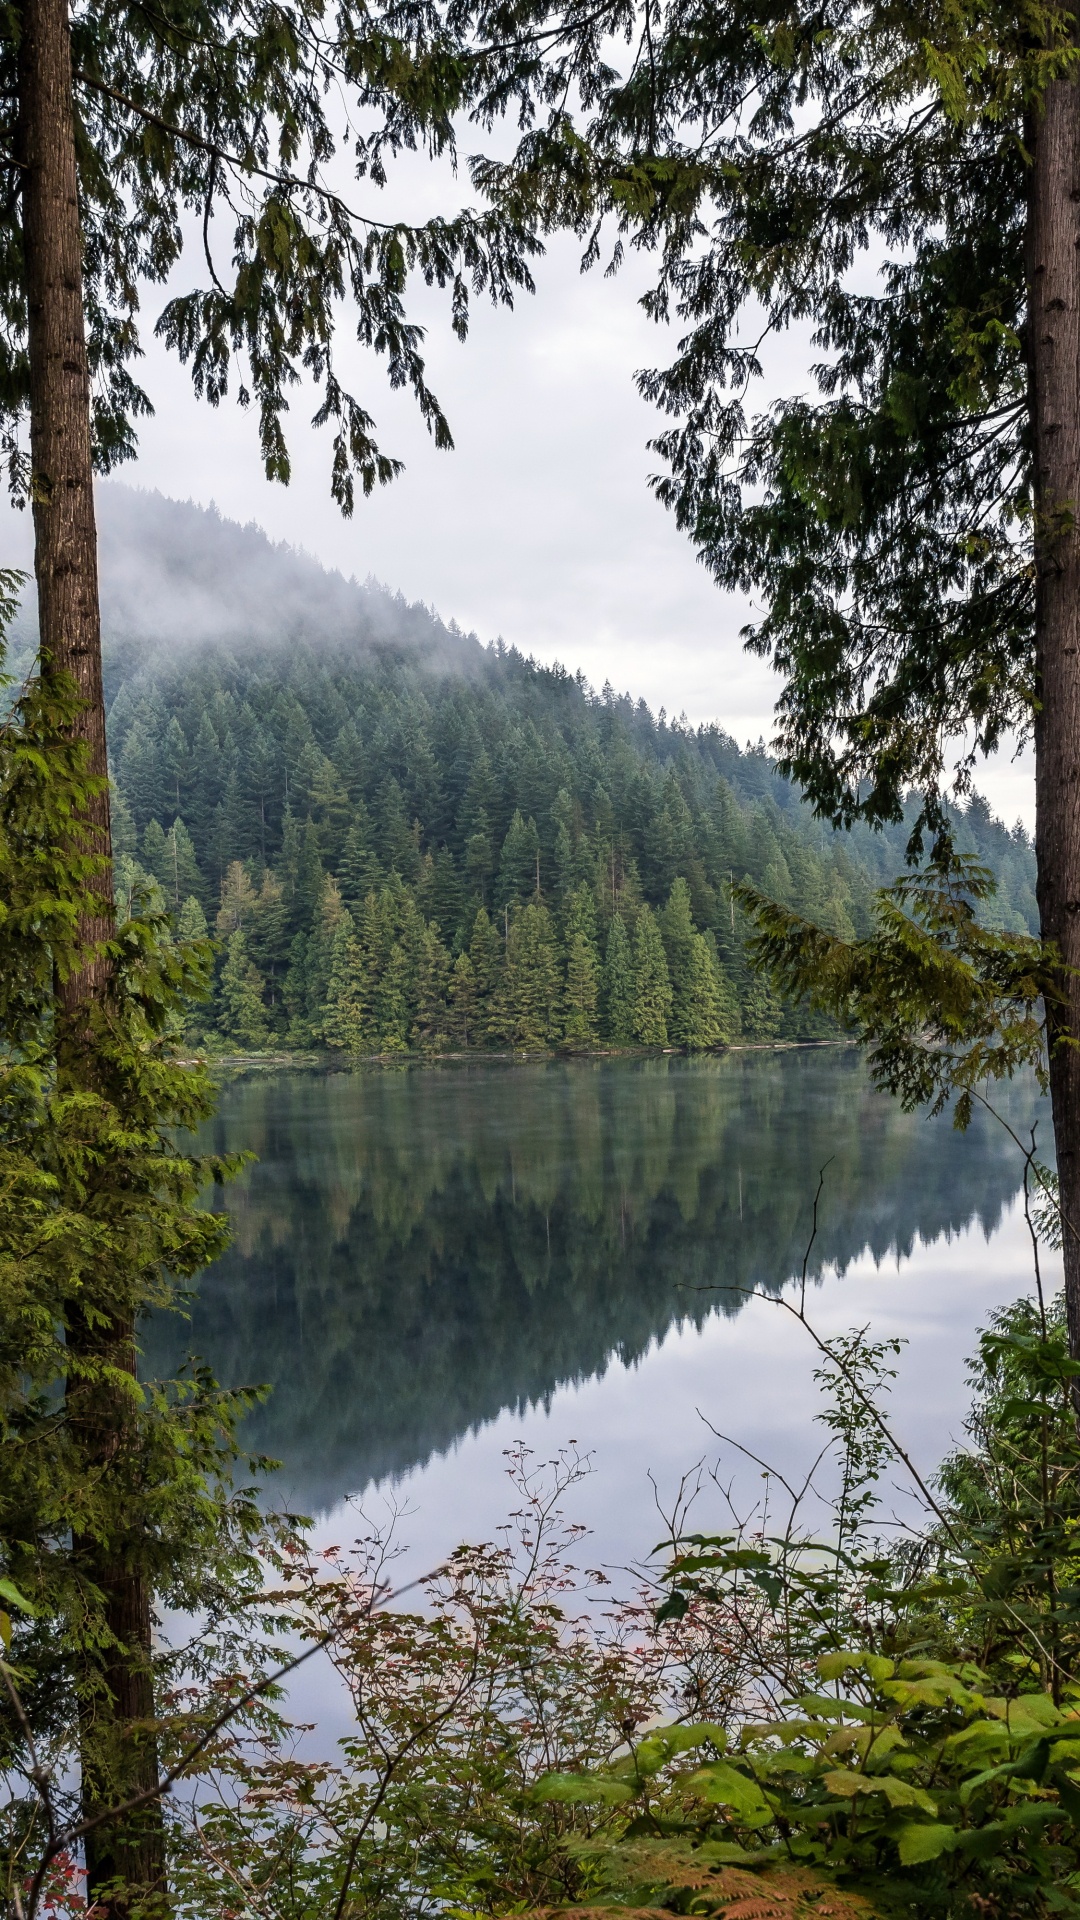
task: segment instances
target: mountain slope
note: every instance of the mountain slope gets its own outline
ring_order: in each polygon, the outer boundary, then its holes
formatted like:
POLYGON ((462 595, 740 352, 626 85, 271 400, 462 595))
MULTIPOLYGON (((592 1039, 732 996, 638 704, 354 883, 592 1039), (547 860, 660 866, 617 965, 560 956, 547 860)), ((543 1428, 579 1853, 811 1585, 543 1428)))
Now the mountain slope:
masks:
MULTIPOLYGON (((358 585, 211 512, 110 486, 102 489, 102 567, 111 751, 117 787, 117 837, 128 891, 148 875, 191 928, 203 917, 228 941, 212 1023, 231 1043, 332 1042, 355 1052, 413 1046, 629 1043, 708 1045, 742 1032, 753 1038, 820 1033, 822 1024, 776 1004, 747 970, 729 881, 743 877, 844 934, 867 927, 875 889, 902 868, 907 828, 839 835, 821 828, 762 751, 741 751, 722 729, 670 723, 608 688, 598 695, 565 669, 541 667, 501 643, 490 648, 379 587, 358 585)), ((1007 832, 978 799, 958 818, 959 841, 998 874, 994 917, 1014 930, 1035 926, 1034 855, 1023 831, 1007 832)))

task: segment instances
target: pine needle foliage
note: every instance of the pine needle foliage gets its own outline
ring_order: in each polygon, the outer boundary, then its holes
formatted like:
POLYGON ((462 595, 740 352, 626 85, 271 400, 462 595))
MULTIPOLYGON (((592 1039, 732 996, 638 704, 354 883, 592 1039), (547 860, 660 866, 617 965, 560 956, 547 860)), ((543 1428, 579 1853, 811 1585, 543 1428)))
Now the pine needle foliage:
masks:
MULTIPOLYGON (((0 734, 0 1409, 0 1580, 19 1600, 6 1678, 22 1696, 41 1754, 59 1754, 52 1811, 70 1797, 71 1729, 77 1727, 81 1780, 74 1794, 85 1816, 102 1817, 125 1800, 137 1749, 159 1738, 154 1722, 116 1734, 111 1677, 118 1654, 149 1670, 154 1650, 124 1644, 99 1580, 102 1566, 130 1573, 160 1605, 211 1610, 250 1562, 250 1546, 262 1526, 252 1497, 231 1492, 236 1424, 252 1395, 222 1393, 201 1368, 171 1383, 138 1382, 130 1363, 134 1331, 145 1312, 177 1304, 183 1284, 222 1250, 228 1238, 224 1219, 197 1204, 201 1190, 235 1171, 237 1160, 191 1154, 179 1143, 212 1112, 214 1095, 206 1074, 176 1060, 174 1037, 189 996, 207 991, 213 949, 206 940, 177 944, 164 920, 127 919, 106 942, 109 988, 101 1002, 68 1014, 61 987, 88 962, 81 933, 102 868, 79 823, 86 818, 85 747, 70 742, 75 695, 51 674, 26 685, 0 734)), ((25 1773, 26 1792, 8 1798, 0 1840, 0 1875, 22 1877, 45 1845, 46 1807, 22 1722, 6 1715, 3 1757, 25 1773)))
MULTIPOLYGON (((444 290, 451 329, 463 340, 477 294, 507 305, 532 284, 529 262, 541 246, 525 224, 484 208, 409 221, 372 202, 397 152, 420 145, 435 155, 455 152, 454 112, 464 101, 461 39, 416 21, 422 44, 408 45, 409 26, 352 6, 261 4, 253 11, 202 0, 194 9, 93 6, 80 12, 72 33, 72 75, 95 456, 105 472, 135 455, 138 423, 153 407, 131 368, 140 353, 140 308, 145 287, 173 282, 154 331, 190 370, 194 392, 215 407, 230 393, 254 418, 266 477, 287 483, 292 465, 284 426, 291 392, 303 377, 315 385, 313 426, 330 429, 330 493, 344 512, 402 468, 378 441, 373 415, 345 376, 335 338, 344 313, 360 346, 383 358, 391 387, 409 387, 437 448, 453 447, 449 423, 426 377, 422 330, 406 311, 410 280, 444 290)), ((0 443, 17 485, 29 478, 19 431, 29 404, 26 293, 19 222, 9 217, 0 251, 2 397, 0 443)), ((0 163, 10 184, 22 164, 19 90, 21 14, 13 9, 0 24, 0 163)))
POLYGON ((686 0, 665 0, 642 26, 615 3, 590 20, 628 45, 623 60, 604 65, 569 35, 554 42, 546 72, 580 84, 583 103, 524 131, 514 156, 476 164, 474 174, 495 205, 580 234, 588 263, 645 255, 656 263, 644 310, 676 330, 671 362, 642 370, 637 385, 663 414, 654 487, 721 588, 749 595, 761 609, 745 638, 783 677, 777 716, 780 759, 830 820, 898 821, 914 788, 936 830, 946 826, 940 799, 954 769, 963 789, 975 756, 1032 722, 1035 618, 1030 333, 1024 247, 1030 244, 1032 150, 1044 87, 1076 72, 1075 14, 1060 6, 1005 11, 927 6, 776 10, 749 0, 717 12, 686 0), (816 362, 791 390, 755 400, 766 367, 762 343, 801 325, 811 329, 816 362), (605 219, 618 235, 605 251, 605 219))
POLYGON ((946 849, 922 872, 907 874, 878 894, 875 929, 861 941, 838 938, 745 883, 734 894, 752 922, 751 954, 780 994, 803 998, 842 1021, 866 1047, 873 1076, 911 1108, 925 1102, 937 1113, 955 1093, 955 1123, 966 1126, 979 1083, 1009 1077, 1027 1066, 1045 1082, 1045 1001, 1060 991, 1051 948, 1031 935, 1000 932, 981 921, 978 910, 994 895, 993 876, 979 863, 946 849))

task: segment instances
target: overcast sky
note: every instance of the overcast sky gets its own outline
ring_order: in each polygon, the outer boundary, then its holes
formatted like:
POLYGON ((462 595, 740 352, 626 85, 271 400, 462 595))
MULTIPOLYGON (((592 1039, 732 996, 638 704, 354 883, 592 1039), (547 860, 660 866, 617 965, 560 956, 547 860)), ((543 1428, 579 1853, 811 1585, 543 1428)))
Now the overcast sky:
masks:
MULTIPOLYGON (((268 484, 261 474, 253 419, 228 402, 216 411, 193 399, 187 373, 145 333, 144 377, 157 417, 140 425, 140 458, 119 477, 260 525, 348 574, 373 575, 490 640, 500 635, 543 661, 557 660, 693 721, 718 720, 741 742, 769 736, 776 682, 768 666, 745 653, 738 635, 749 607, 718 592, 646 482, 656 462, 646 446, 660 419, 637 395, 632 375, 641 367, 662 362, 673 342, 643 316, 635 300, 646 281, 639 262, 611 281, 596 271, 580 276, 576 243, 561 240, 537 266, 538 294, 523 297, 513 313, 477 306, 468 342, 460 346, 445 323, 445 303, 425 293, 412 307, 430 324, 426 352, 430 379, 450 419, 457 450, 437 454, 408 395, 391 393, 379 361, 352 353, 347 371, 377 423, 383 448, 406 460, 406 472, 343 521, 328 495, 329 437, 310 428, 311 397, 296 395, 288 423, 295 472, 289 488, 268 484)), ((1033 818, 1028 761, 989 767, 978 782, 1007 821, 1033 818)), ((777 347, 768 381, 789 390, 805 385, 806 340, 790 339, 777 347)), ((163 296, 150 291, 145 319, 153 321, 163 296)))

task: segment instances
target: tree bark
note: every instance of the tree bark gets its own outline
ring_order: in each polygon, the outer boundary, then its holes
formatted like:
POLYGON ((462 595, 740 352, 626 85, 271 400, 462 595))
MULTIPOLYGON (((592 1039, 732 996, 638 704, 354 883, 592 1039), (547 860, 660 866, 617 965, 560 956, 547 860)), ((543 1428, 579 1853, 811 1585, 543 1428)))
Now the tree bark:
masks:
MULTIPOLYGON (((28 339, 32 493, 42 675, 70 675, 83 701, 74 732, 88 746, 88 772, 104 783, 107 767, 93 480, 90 390, 82 279, 83 242, 79 209, 69 25, 66 0, 24 0, 21 19, 19 129, 28 339)), ((150 1655, 151 1611, 148 1589, 131 1557, 90 1539, 76 1539, 72 1549, 86 1580, 102 1594, 106 1634, 112 1641, 84 1675, 83 1788, 87 1814, 157 1782, 150 1655)), ((103 1920, 128 1914, 134 1897, 164 1898, 165 1878, 162 1812, 156 1801, 135 1832, 104 1826, 87 1839, 88 1897, 103 1920), (100 1895, 114 1881, 130 1891, 100 1895)), ((94 952, 113 930, 110 819, 106 785, 89 804, 86 825, 106 867, 96 886, 101 905, 80 926, 88 963, 57 989, 70 1035, 60 1069, 75 1084, 94 1085, 92 1048, 82 1045, 80 1013, 108 995, 108 959, 94 952)), ((84 1384, 72 1392, 72 1425, 85 1451, 88 1471, 100 1471, 122 1439, 129 1402, 113 1388, 84 1384)), ((124 1313, 103 1327, 72 1318, 68 1344, 81 1359, 135 1370, 134 1325, 124 1313)))
MULTIPOLYGON (((157 1785, 159 1774, 151 1652, 151 1596, 138 1559, 138 1542, 121 1538, 104 1546, 98 1539, 76 1536, 71 1546, 79 1573, 101 1593, 109 1645, 87 1656, 80 1679, 81 1785, 84 1817, 92 1817, 157 1785)), ((157 1798, 121 1822, 104 1822, 86 1838, 87 1898, 96 1920, 131 1920, 131 1916, 164 1913, 168 1905, 162 1809, 157 1798)), ((95 1381, 79 1387, 69 1383, 68 1406, 70 1426, 89 1475, 103 1475, 124 1447, 131 1418, 130 1400, 118 1386, 95 1381)), ((80 1359, 135 1373, 136 1351, 132 1323, 117 1317, 107 1326, 90 1325, 73 1314, 67 1340, 80 1359)))
MULTIPOLYGON (((79 213, 67 0, 26 0, 22 18, 19 118, 23 169, 23 234, 27 303, 32 494, 42 671, 70 674, 85 705, 75 728, 88 747, 88 773, 104 780, 107 768, 91 438, 90 386, 83 300, 81 220, 79 213)), ((111 855, 108 791, 104 789, 93 801, 90 818, 98 847, 108 861, 111 855)), ((73 990, 87 998, 101 990, 103 968, 98 962, 73 990)), ((87 939, 106 937, 112 923, 106 918, 86 926, 87 939)))
POLYGON ((1051 1094, 1062 1209, 1065 1284, 1070 1350, 1080 1359, 1080 88, 1070 79, 1051 82, 1034 122, 1029 229, 1029 345, 1035 486, 1036 611, 1036 843, 1042 936, 1056 946, 1062 963, 1057 995, 1047 1005, 1051 1094))

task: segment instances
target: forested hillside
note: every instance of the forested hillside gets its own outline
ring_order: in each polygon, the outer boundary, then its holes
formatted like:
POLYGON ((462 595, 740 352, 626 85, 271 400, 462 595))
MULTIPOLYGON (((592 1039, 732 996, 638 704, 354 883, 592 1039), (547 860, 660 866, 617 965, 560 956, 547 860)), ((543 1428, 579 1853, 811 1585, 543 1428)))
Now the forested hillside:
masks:
MULTIPOLYGON (((354 1052, 474 1046, 711 1045, 742 1035, 755 1040, 823 1031, 815 1016, 781 1006, 747 968, 729 883, 744 876, 838 932, 866 928, 874 889, 901 870, 906 830, 835 836, 815 821, 761 749, 742 752, 722 729, 672 722, 606 687, 600 694, 565 669, 540 667, 503 643, 487 647, 377 587, 358 587, 212 513, 107 488, 103 561, 110 686, 109 724, 124 888, 155 882, 186 932, 207 926, 223 940, 215 1004, 202 1026, 234 1044, 330 1044, 354 1052)), ((1033 853, 1022 830, 1006 831, 978 800, 964 814, 960 839, 999 875, 995 915, 1008 928, 1035 926, 1033 853)))

